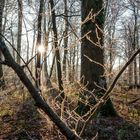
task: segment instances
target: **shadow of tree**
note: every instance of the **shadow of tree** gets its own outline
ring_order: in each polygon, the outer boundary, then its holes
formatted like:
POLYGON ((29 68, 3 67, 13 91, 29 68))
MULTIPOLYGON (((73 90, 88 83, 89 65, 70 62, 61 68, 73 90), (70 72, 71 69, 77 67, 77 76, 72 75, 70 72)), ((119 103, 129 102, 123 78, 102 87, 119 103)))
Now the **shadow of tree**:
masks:
POLYGON ((23 102, 19 107, 18 105, 19 110, 13 117, 13 121, 9 122, 11 123, 11 133, 4 137, 3 139, 14 140, 12 139, 25 140, 23 139, 28 140, 34 139, 39 140, 43 139, 42 138, 42 137, 39 131, 39 130, 41 127, 41 125, 37 117, 38 117, 38 113, 31 100, 27 99, 27 100, 23 102))
MULTIPOLYGON (((5 140, 49 140, 54 139, 61 140, 65 139, 64 136, 61 135, 56 127, 49 119, 47 116, 43 116, 38 112, 36 106, 35 108, 34 103, 32 99, 28 97, 24 102, 12 101, 11 102, 12 106, 14 103, 14 108, 15 106, 17 111, 10 113, 11 110, 14 111, 11 109, 10 111, 6 111, 1 117, 0 115, 0 129, 2 130, 0 133, 0 139, 5 140)), ((6 103, 5 106, 7 105, 6 103)))
POLYGON ((98 137, 98 140, 140 140, 140 127, 133 123, 129 122, 128 122, 124 119, 120 117, 109 117, 107 118, 103 117, 99 117, 101 118, 97 118, 91 121, 87 128, 85 129, 84 136, 86 138, 88 137, 89 139, 94 137, 97 133, 98 137))

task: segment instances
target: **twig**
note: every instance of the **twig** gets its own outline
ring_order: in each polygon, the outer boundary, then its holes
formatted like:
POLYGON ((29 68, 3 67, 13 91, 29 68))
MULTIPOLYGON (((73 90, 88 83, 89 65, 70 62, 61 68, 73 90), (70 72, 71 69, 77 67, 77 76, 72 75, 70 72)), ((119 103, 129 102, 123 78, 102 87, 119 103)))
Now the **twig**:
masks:
POLYGON ((73 140, 83 140, 77 135, 67 126, 66 125, 58 116, 52 109, 48 104, 49 103, 45 102, 39 93, 39 92, 32 83, 28 77, 23 70, 23 69, 20 65, 16 63, 14 59, 12 57, 9 51, 4 42, 0 42, 0 49, 2 53, 4 56, 6 64, 14 70, 22 82, 26 87, 33 98, 37 107, 43 110, 50 118, 58 127, 63 134, 68 138, 66 139, 73 140))
POLYGON ((12 48, 17 54, 21 59, 27 68, 31 76, 35 83, 36 81, 36 80, 33 75, 31 71, 26 63, 19 53, 15 48, 5 36, 0 33, 0 37, 1 35, 9 44, 12 48))
POLYGON ((80 137, 81 136, 84 130, 88 123, 91 119, 92 117, 96 112, 108 99, 111 92, 115 86, 119 78, 125 70, 135 58, 140 52, 140 49, 138 49, 127 62, 118 73, 110 86, 105 93, 99 100, 96 104, 86 115, 87 116, 90 112, 91 114, 86 121, 86 122, 83 127, 80 133, 80 137))
POLYGON ((133 100, 128 102, 127 104, 130 105, 138 101, 139 99, 140 101, 140 97, 137 98, 133 100))

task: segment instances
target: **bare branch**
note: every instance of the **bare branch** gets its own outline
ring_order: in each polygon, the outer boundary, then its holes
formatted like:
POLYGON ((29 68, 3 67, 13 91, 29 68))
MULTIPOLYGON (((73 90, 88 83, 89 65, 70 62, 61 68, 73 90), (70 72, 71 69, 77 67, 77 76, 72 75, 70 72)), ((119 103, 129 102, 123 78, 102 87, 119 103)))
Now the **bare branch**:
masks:
POLYGON ((7 65, 13 69, 16 73, 22 82, 26 87, 33 98, 35 102, 35 105, 39 108, 43 110, 50 118, 58 127, 63 134, 68 138, 66 139, 73 140, 81 140, 81 138, 76 135, 71 129, 66 126, 66 125, 57 115, 50 107, 42 98, 39 93, 39 92, 33 85, 23 70, 23 69, 20 65, 15 62, 10 53, 4 42, 0 42, 0 49, 4 56, 6 64, 7 65))

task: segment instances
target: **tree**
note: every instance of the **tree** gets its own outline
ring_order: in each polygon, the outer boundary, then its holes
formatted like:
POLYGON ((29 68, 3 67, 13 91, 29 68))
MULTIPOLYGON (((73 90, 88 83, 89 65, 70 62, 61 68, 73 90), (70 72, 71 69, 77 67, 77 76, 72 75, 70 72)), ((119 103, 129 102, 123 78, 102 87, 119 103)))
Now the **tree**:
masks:
MULTIPOLYGON (((121 39, 124 38, 124 42, 126 42, 125 47, 126 50, 125 51, 126 55, 128 59, 131 57, 132 53, 136 51, 139 47, 139 37, 138 30, 139 32, 139 27, 138 22, 139 18, 138 14, 139 16, 138 4, 136 0, 128 0, 124 3, 125 9, 127 9, 130 13, 127 18, 124 18, 122 29, 123 33, 123 36, 121 36, 121 39)), ((138 67, 140 62, 137 60, 139 59, 138 57, 134 60, 133 64, 130 65, 128 69, 129 85, 131 86, 133 84, 137 85, 138 83, 139 78, 138 77, 138 67)))
MULTIPOLYGON (((138 39, 137 35, 138 29, 137 30, 138 24, 138 9, 136 5, 136 1, 134 1, 134 2, 130 0, 130 4, 131 4, 133 10, 134 22, 133 40, 132 46, 135 52, 137 50, 138 46, 138 39)), ((135 59, 134 62, 134 82, 136 86, 138 83, 137 68, 137 59, 135 59)))
MULTIPOLYGON (((95 103, 94 99, 93 98, 93 94, 95 94, 95 96, 102 96, 106 87, 106 81, 104 75, 104 58, 103 39, 103 31, 105 18, 104 13, 103 4, 103 0, 97 0, 95 1, 91 0, 85 1, 87 0, 83 0, 81 1, 82 7, 81 5, 82 17, 82 21, 81 34, 82 38, 81 51, 81 83, 85 86, 88 91, 84 91, 83 95, 80 96, 88 96, 88 103, 89 105, 84 105, 84 104, 80 102, 79 104, 78 111, 81 115, 85 114, 90 108, 90 105, 95 103)), ((104 106, 102 107, 101 112, 100 110, 101 115, 109 116, 110 115, 116 115, 116 113, 113 107, 112 103, 110 99, 108 99, 108 100, 104 106)), ((87 100, 83 97, 84 99, 82 100, 87 100)))
MULTIPOLYGON (((21 39, 22 35, 22 26, 23 12, 22 14, 23 10, 22 0, 18 0, 18 30, 17 43, 17 50, 20 55, 21 53, 21 45, 22 37, 21 39)), ((17 63, 21 64, 20 63, 20 58, 18 54, 17 56, 17 63)))
POLYGON ((105 33, 104 37, 105 43, 104 41, 104 46, 106 46, 106 53, 105 51, 106 56, 105 60, 108 65, 108 76, 109 74, 108 79, 109 83, 111 83, 113 78, 113 69, 117 55, 116 56, 117 50, 118 47, 116 47, 118 42, 116 40, 116 34, 115 36, 116 32, 117 26, 116 26, 119 20, 121 15, 122 15, 123 12, 124 14, 124 8, 122 8, 121 1, 117 0, 108 0, 106 4, 105 15, 105 33))
POLYGON ((61 62, 60 58, 60 54, 58 46, 58 37, 56 23, 56 18, 55 11, 54 6, 55 8, 54 1, 52 0, 48 1, 50 2, 51 12, 52 18, 51 16, 52 20, 52 28, 54 35, 54 42, 55 52, 56 60, 57 72, 57 76, 59 89, 61 92, 61 97, 64 98, 64 91, 62 77, 61 62))
POLYGON ((40 3, 38 15, 38 23, 37 27, 38 31, 36 45, 37 52, 36 65, 36 85, 39 89, 39 87, 41 83, 39 82, 41 82, 40 78, 41 70, 41 52, 39 51, 39 47, 41 47, 42 43, 41 45, 42 33, 42 25, 43 11, 44 7, 43 9, 44 5, 44 0, 41 0, 40 3))
POLYGON ((65 26, 64 37, 64 51, 63 64, 63 69, 64 75, 66 78, 66 61, 68 50, 67 52, 68 48, 68 25, 69 27, 68 22, 68 13, 67 4, 67 0, 63 0, 64 2, 64 9, 65 17, 64 18, 65 22, 65 26))
MULTIPOLYGON (((3 12, 5 1, 6 0, 1 0, 0 3, 0 35, 2 33, 2 24, 3 12)), ((3 71, 1 63, 0 65, 0 87, 4 84, 3 77, 3 71)), ((0 41, 2 41, 2 37, 0 36, 0 41)), ((0 52, 0 60, 1 58, 1 50, 0 52)))

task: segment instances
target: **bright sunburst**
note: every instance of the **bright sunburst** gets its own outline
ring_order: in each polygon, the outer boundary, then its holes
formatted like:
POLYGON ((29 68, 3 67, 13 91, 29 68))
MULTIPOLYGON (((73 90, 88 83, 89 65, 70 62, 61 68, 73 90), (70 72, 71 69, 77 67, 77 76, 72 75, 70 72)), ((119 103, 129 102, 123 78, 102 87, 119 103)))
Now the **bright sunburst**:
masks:
POLYGON ((41 53, 44 53, 45 49, 43 45, 39 45, 38 47, 38 51, 41 53))

